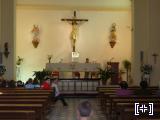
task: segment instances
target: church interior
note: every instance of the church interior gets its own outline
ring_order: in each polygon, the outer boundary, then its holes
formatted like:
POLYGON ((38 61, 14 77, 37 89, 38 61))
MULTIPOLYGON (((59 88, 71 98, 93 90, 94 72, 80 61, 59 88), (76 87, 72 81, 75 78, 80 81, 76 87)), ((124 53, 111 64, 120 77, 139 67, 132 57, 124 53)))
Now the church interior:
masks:
POLYGON ((158 11, 160 10, 160 0, 154 0, 88 0, 0 0, 0 120, 123 120, 156 120, 160 119, 160 82, 159 78, 160 62, 159 58, 160 52, 160 42, 159 38, 160 18, 158 11))

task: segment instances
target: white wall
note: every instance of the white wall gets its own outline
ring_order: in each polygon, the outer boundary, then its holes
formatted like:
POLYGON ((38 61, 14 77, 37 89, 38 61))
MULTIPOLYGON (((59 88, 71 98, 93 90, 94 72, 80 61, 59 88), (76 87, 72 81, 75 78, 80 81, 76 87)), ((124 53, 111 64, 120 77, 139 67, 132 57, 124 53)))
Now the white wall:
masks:
POLYGON ((159 47, 160 43, 159 39, 160 17, 158 13, 159 10, 160 12, 160 1, 158 0, 134 0, 134 32, 133 49, 132 54, 133 52, 133 64, 132 75, 134 78, 134 83, 138 85, 141 79, 140 64, 140 51, 143 50, 144 52, 144 64, 151 64, 153 67, 153 71, 151 75, 151 85, 158 85, 159 80, 160 76, 159 72, 160 70, 160 66, 159 57, 157 57, 157 62, 155 65, 153 57, 153 53, 160 55, 160 49, 159 47))
MULTIPOLYGON (((67 23, 60 20, 62 18, 69 18, 73 15, 72 11, 63 10, 42 10, 26 9, 18 8, 17 11, 17 21, 16 25, 17 29, 16 31, 17 35, 16 42, 16 48, 17 46, 16 54, 24 59, 21 70, 21 76, 22 80, 26 80, 33 75, 33 71, 40 70, 45 67, 47 60, 47 54, 53 54, 52 62, 58 62, 62 58, 66 62, 71 62, 71 52, 72 50, 69 37, 71 30, 71 26, 67 23), (35 49, 32 44, 32 35, 31 31, 34 24, 38 25, 40 29, 40 42, 39 47, 35 49)), ((110 60, 114 56, 114 61, 118 61, 120 62, 125 59, 131 59, 131 32, 129 27, 131 26, 131 15, 130 11, 97 11, 99 12, 93 11, 78 11, 76 15, 80 18, 85 18, 89 19, 89 21, 81 25, 79 29, 79 34, 78 39, 76 43, 76 50, 80 53, 80 57, 79 62, 84 62, 86 57, 90 58, 90 61, 96 60, 97 62, 104 63, 104 61, 110 60), (114 48, 111 48, 109 44, 109 32, 111 25, 114 21, 117 25, 117 43, 114 48)))
POLYGON ((149 22, 150 28, 150 37, 149 35, 150 43, 149 58, 148 58, 153 67, 153 70, 151 78, 151 84, 154 85, 158 85, 158 84, 160 80, 159 77, 160 79, 160 73, 159 75, 160 67, 160 46, 159 48, 160 42, 159 37, 160 21, 160 17, 158 13, 159 10, 160 12, 160 1, 158 0, 150 0, 149 5, 150 5, 149 9, 150 11, 149 15, 150 13, 150 24, 149 22), (153 56, 153 52, 154 53, 158 54, 156 65, 154 62, 154 60, 152 54, 153 56))
POLYGON ((148 59, 147 58, 148 51, 149 45, 149 28, 148 23, 149 25, 148 7, 148 0, 135 0, 134 3, 134 13, 133 17, 134 27, 134 36, 133 45, 132 43, 133 48, 132 55, 133 53, 132 59, 133 59, 132 74, 134 80, 134 84, 136 84, 138 85, 141 79, 140 62, 140 51, 143 51, 144 53, 144 57, 143 59, 145 64, 146 64, 148 59))
POLYGON ((4 52, 4 43, 8 42, 8 49, 10 53, 7 59, 3 54, 3 65, 5 65, 6 69, 6 71, 4 77, 6 79, 15 79, 15 11, 16 5, 15 0, 0 0, 0 17, 1 15, 0 20, 1 18, 0 23, 0 51, 3 52, 4 52))

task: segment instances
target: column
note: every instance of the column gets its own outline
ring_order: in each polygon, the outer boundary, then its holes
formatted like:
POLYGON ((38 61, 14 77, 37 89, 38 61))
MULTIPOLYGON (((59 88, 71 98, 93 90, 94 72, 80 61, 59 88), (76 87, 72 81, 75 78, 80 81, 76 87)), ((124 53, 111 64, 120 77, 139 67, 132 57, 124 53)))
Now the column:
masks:
POLYGON ((7 79, 15 79, 15 50, 16 52, 15 47, 16 49, 15 44, 15 30, 16 32, 15 25, 15 16, 16 18, 15 12, 16 8, 16 4, 15 0, 0 0, 0 41, 1 39, 0 44, 0 49, 1 47, 0 51, 3 52, 4 52, 4 44, 7 43, 8 43, 8 49, 9 53, 8 58, 4 56, 4 53, 3 56, 3 63, 6 67, 7 70, 4 76, 6 80, 7 79))

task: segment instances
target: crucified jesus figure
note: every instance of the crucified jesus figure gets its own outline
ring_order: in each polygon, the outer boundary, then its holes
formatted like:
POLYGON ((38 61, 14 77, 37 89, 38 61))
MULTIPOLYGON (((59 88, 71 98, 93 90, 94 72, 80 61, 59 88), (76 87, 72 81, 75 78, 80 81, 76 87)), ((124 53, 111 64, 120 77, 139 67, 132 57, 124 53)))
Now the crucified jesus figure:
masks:
POLYGON ((66 21, 70 23, 72 26, 72 30, 70 36, 72 48, 73 50, 71 51, 75 52, 75 46, 78 34, 78 26, 79 28, 78 24, 79 26, 82 22, 89 21, 86 19, 77 19, 76 15, 76 11, 74 11, 74 15, 73 18, 61 19, 62 21, 66 21))
POLYGON ((78 25, 74 24, 72 24, 72 30, 70 35, 71 43, 73 50, 74 53, 75 51, 75 46, 78 34, 78 25))

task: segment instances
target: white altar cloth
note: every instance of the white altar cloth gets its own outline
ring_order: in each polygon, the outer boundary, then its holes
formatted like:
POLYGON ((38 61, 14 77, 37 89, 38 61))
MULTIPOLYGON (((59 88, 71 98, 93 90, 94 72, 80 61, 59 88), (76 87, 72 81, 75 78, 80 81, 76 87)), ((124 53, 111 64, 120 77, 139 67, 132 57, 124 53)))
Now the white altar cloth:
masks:
POLYGON ((46 66, 46 70, 52 71, 67 72, 73 72, 77 71, 82 72, 95 72, 99 70, 97 69, 101 66, 100 65, 99 63, 47 63, 46 66))

